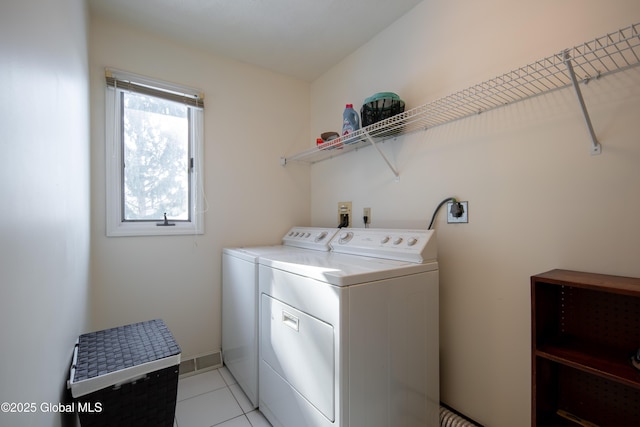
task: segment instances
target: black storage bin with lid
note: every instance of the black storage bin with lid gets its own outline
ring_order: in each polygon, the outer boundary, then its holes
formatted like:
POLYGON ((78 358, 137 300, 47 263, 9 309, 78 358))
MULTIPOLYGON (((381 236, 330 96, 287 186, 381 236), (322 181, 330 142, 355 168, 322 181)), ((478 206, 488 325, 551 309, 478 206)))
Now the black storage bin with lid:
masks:
POLYGON ((392 92, 381 92, 373 95, 365 100, 361 108, 361 122, 363 127, 365 127, 404 112, 405 104, 398 95, 392 92))
POLYGON ((75 348, 69 384, 82 427, 141 426, 170 427, 174 424, 178 377, 181 350, 167 326, 161 319, 152 320, 80 335, 75 348))

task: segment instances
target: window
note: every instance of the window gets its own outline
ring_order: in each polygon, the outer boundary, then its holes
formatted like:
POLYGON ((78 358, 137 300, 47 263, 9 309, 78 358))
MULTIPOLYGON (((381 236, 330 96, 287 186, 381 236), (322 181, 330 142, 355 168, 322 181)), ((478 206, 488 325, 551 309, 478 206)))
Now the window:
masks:
POLYGON ((203 114, 203 96, 199 91, 119 71, 106 69, 106 114, 107 236, 198 234, 204 233, 202 202, 204 198, 202 184, 203 114))

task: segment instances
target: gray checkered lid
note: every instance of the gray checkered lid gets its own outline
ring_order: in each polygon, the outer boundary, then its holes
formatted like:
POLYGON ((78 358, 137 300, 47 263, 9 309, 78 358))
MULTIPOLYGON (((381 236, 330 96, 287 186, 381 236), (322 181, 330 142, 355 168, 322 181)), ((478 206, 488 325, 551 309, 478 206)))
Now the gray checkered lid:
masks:
POLYGON ((74 381, 82 381, 169 357, 179 355, 181 351, 172 334, 162 319, 152 320, 80 335, 78 345, 74 381))

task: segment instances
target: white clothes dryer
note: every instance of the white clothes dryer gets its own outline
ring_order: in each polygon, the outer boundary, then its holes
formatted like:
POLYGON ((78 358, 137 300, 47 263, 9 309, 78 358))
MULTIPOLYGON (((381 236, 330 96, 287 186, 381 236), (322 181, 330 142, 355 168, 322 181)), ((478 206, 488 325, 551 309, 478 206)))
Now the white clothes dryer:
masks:
POLYGON ((439 288, 436 240, 433 230, 343 229, 332 239, 330 253, 298 253, 268 254, 259 259, 260 326, 259 408, 274 427, 437 427, 439 423, 439 288))
POLYGON ((338 229, 332 228, 304 227, 293 227, 283 237, 280 245, 239 248, 224 248, 222 256, 222 351, 224 363, 254 406, 258 407, 258 259, 269 253, 277 254, 319 251, 328 252, 330 239, 337 233, 338 229))

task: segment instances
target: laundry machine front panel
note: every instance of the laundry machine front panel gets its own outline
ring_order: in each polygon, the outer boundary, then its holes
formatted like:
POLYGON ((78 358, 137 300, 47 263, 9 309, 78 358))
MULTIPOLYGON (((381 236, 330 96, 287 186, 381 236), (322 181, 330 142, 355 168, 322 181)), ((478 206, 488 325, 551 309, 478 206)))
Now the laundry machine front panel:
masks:
POLYGON ((288 384, 281 376, 272 369, 270 365, 261 360, 260 365, 260 410, 274 427, 287 427, 291 426, 300 427, 335 427, 341 425, 336 421, 332 421, 328 419, 304 397, 295 389, 288 384))
POLYGON ((259 265, 259 293, 268 295, 312 316, 332 325, 338 331, 338 324, 341 320, 341 310, 345 310, 348 300, 348 293, 346 288, 331 285, 308 277, 269 267, 264 265, 259 265))
POLYGON ((261 338, 262 360, 312 405, 331 421, 335 421, 335 385, 334 376, 335 364, 334 331, 333 326, 264 294, 261 297, 261 338))

